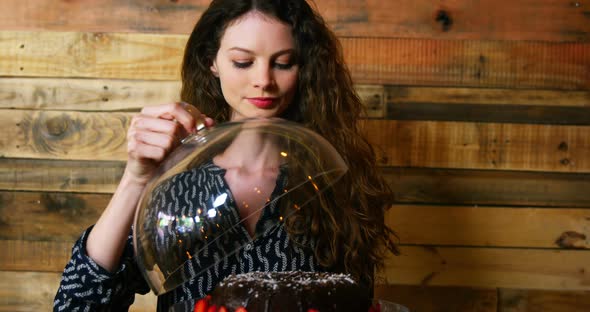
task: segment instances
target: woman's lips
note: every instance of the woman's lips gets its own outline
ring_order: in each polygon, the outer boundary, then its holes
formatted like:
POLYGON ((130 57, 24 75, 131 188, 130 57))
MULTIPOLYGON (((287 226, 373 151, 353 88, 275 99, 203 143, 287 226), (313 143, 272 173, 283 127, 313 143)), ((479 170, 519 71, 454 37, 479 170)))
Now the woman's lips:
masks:
POLYGON ((260 98, 248 98, 248 101, 258 108, 263 109, 267 109, 273 106, 274 102, 275 102, 276 98, 258 97, 260 98))

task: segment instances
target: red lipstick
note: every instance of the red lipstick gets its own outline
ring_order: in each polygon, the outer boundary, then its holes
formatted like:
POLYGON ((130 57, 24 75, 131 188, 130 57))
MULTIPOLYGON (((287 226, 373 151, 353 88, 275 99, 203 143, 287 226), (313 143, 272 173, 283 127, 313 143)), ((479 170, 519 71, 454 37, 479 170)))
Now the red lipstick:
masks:
POLYGON ((265 97, 256 97, 254 98, 248 98, 248 101, 258 108, 263 109, 267 109, 273 106, 273 104, 276 99, 277 98, 265 97))

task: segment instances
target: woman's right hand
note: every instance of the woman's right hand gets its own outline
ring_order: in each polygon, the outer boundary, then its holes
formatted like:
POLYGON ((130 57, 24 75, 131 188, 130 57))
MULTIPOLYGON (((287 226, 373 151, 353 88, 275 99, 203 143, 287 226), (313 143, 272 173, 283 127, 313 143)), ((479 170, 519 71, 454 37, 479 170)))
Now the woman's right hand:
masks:
POLYGON ((128 162, 123 176, 108 205, 90 233, 86 246, 86 250, 89 256, 102 267, 112 272, 116 270, 119 265, 133 219, 136 207, 145 186, 156 171, 159 165, 174 148, 181 144, 181 140, 194 131, 199 125, 212 126, 213 120, 200 113, 194 106, 183 103, 173 103, 158 106, 146 107, 132 119, 127 135, 128 143, 128 162))
POLYGON ((182 102, 146 107, 132 119, 127 135, 127 141, 128 159, 125 174, 128 178, 137 183, 146 184, 155 172, 158 166, 172 150, 181 144, 181 140, 203 126, 213 126, 213 119, 207 117, 192 105, 182 102))

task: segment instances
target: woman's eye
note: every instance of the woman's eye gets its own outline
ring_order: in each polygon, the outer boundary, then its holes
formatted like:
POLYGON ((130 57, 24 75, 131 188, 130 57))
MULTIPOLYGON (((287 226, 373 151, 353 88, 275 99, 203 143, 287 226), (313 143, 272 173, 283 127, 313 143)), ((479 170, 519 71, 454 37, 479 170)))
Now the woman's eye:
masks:
POLYGON ((287 70, 292 68, 294 64, 292 63, 275 63, 274 66, 278 69, 283 70, 287 70))
POLYGON ((245 68, 249 67, 252 63, 253 62, 241 62, 233 61, 233 65, 234 67, 242 69, 245 68))

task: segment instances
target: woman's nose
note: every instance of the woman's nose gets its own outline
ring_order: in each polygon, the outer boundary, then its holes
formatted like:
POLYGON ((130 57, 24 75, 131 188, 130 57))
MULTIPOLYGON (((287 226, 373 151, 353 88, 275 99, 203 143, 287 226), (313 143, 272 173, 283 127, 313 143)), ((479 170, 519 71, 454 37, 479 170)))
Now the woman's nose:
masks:
POLYGON ((266 65, 260 65, 255 69, 253 77, 253 83, 254 87, 264 89, 266 89, 273 84, 273 76, 272 71, 270 66, 266 65))

